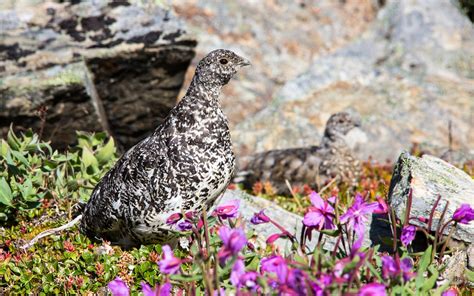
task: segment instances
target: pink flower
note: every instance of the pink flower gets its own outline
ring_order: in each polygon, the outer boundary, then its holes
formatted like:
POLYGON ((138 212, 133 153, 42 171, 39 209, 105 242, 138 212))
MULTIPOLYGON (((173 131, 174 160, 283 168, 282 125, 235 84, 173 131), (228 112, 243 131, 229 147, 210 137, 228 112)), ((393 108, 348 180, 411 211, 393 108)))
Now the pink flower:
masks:
POLYGON ((168 217, 166 221, 167 226, 168 225, 172 225, 178 222, 183 216, 181 213, 174 213, 168 217))
POLYGON ((403 227, 400 238, 402 243, 404 246, 408 246, 412 242, 415 237, 416 233, 416 227, 412 225, 408 225, 404 227, 403 227))
POLYGON ((409 258, 404 258, 400 260, 399 258, 394 258, 390 256, 381 256, 382 264, 382 275, 385 279, 396 278, 401 275, 405 281, 410 280, 416 273, 412 272, 413 264, 412 260, 409 258))
POLYGON ((268 237, 266 241, 267 244, 273 244, 276 240, 280 238, 284 238, 288 236, 285 234, 277 233, 279 234, 273 234, 268 237))
POLYGON ((396 262, 393 257, 389 256, 383 256, 381 257, 382 265, 382 276, 386 279, 397 276, 399 272, 399 268, 396 263, 396 262))
POLYGON ((306 213, 303 220, 304 225, 310 227, 314 227, 319 230, 326 229, 333 229, 334 227, 333 218, 334 220, 334 208, 326 201, 321 198, 318 193, 313 191, 310 195, 310 199, 313 206, 309 208, 309 212, 306 213))
POLYGON ((452 287, 442 293, 442 296, 457 296, 459 295, 457 291, 454 287, 452 287))
POLYGON ((245 267, 244 263, 242 259, 237 259, 235 262, 233 267, 231 271, 230 280, 232 284, 233 285, 237 287, 240 281, 241 276, 245 273, 245 267))
POLYGON ((471 221, 474 220, 474 211, 469 204, 462 204, 454 213, 452 219, 453 217, 453 220, 461 224, 467 224, 471 221))
POLYGON ((368 216, 373 213, 378 206, 378 203, 366 203, 363 198, 360 194, 356 194, 356 196, 353 204, 347 211, 347 212, 340 217, 340 223, 347 223, 350 229, 353 229, 359 237, 363 236, 365 228, 365 224, 366 224, 368 220, 368 216))
POLYGON ((171 292, 172 285, 168 282, 167 282, 162 285, 157 284, 153 290, 147 283, 143 282, 141 282, 142 291, 144 295, 145 296, 169 296, 171 292))
POLYGON ((232 269, 230 277, 231 284, 238 288, 242 288, 243 287, 247 288, 251 290, 256 290, 258 287, 257 279, 258 275, 256 272, 245 272, 245 267, 244 263, 242 259, 237 259, 232 269))
POLYGON ((240 204, 240 200, 231 200, 227 202, 216 207, 213 214, 220 217, 224 219, 231 218, 235 218, 238 216, 238 212, 240 204))
POLYGON ((378 205, 376 209, 375 209, 373 213, 378 214, 384 214, 388 213, 388 206, 386 202, 382 197, 378 196, 376 197, 378 204, 378 205))
POLYGON ((421 222, 426 223, 428 223, 429 219, 425 217, 420 216, 420 217, 415 218, 417 219, 421 222))
POLYGON ((387 295, 386 290, 384 285, 379 283, 370 283, 361 287, 361 289, 359 291, 358 296, 385 296, 387 295))
POLYGON ((186 220, 185 221, 179 222, 177 225, 178 230, 183 231, 187 231, 192 229, 192 223, 186 220))
POLYGON ((270 218, 264 214, 264 210, 262 210, 258 213, 255 213, 253 217, 251 218, 250 222, 255 225, 259 224, 268 223, 270 220, 270 218))
POLYGON ((308 295, 308 289, 311 289, 317 295, 321 289, 316 283, 310 281, 306 273, 301 270, 296 268, 293 268, 289 270, 287 281, 287 285, 295 295, 308 295))
POLYGON ((130 294, 130 292, 129 288, 126 284, 120 277, 117 277, 107 285, 111 292, 113 296, 129 296, 130 294))
POLYGON ((414 277, 417 274, 414 272, 412 272, 413 267, 413 263, 412 259, 407 257, 400 260, 400 270, 402 274, 403 279, 406 281, 407 281, 414 277))
POLYGON ((226 294, 225 289, 221 287, 222 288, 218 288, 220 289, 214 291, 213 294, 213 296, 226 296, 226 294))
POLYGON ((219 236, 223 242, 223 246, 221 248, 218 253, 218 257, 220 258, 221 262, 224 262, 230 257, 238 254, 242 248, 246 245, 247 241, 243 228, 231 229, 226 226, 221 226, 219 229, 219 236))
POLYGON ((349 257, 345 257, 336 261, 334 266, 333 268, 334 280, 335 280, 340 283, 342 282, 346 282, 350 277, 350 273, 349 275, 350 270, 346 270, 346 266, 348 266, 353 260, 349 257))
POLYGON ((254 291, 258 289, 259 287, 257 280, 258 280, 258 274, 255 272, 251 271, 243 274, 241 278, 239 283, 240 287, 245 287, 250 290, 254 291))
POLYGON ((287 276, 288 272, 288 267, 284 258, 280 256, 275 255, 270 257, 262 258, 260 262, 262 272, 274 272, 277 276, 278 279, 280 283, 285 283, 286 281, 287 276))
POLYGON ((182 260, 181 260, 174 256, 173 252, 172 252, 170 247, 171 246, 166 245, 162 246, 163 255, 162 259, 158 263, 161 272, 167 274, 175 274, 179 271, 182 260))

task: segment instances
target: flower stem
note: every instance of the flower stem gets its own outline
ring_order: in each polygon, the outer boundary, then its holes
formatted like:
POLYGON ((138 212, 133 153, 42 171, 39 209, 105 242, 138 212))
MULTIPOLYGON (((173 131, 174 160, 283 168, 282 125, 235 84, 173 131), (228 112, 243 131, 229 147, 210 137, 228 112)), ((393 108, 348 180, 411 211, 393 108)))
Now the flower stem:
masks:
POLYGON ((439 194, 438 197, 433 206, 430 212, 430 214, 428 224, 428 231, 431 231, 431 228, 433 220, 433 216, 436 209, 438 205, 441 198, 441 197, 439 194))
MULTIPOLYGON (((211 252, 210 248, 209 231, 208 223, 207 218, 207 212, 205 208, 202 211, 203 226, 204 230, 204 234, 206 246, 206 257, 204 262, 206 266, 207 270, 207 273, 203 268, 203 277, 205 277, 207 283, 209 295, 213 295, 212 294, 214 290, 212 281, 209 277, 209 273, 211 270, 211 252)), ((214 269, 214 279, 217 278, 217 269, 214 269)))
POLYGON ((338 248, 342 238, 342 232, 338 237, 338 238, 335 244, 334 248, 332 252, 332 257, 333 255, 334 259, 337 253, 338 248))
POLYGON ((305 233, 307 228, 306 227, 304 224, 302 226, 300 240, 300 249, 303 253, 304 255, 305 251, 304 249, 305 245, 306 233, 305 233))
POLYGON ((410 191, 408 195, 406 207, 405 213, 405 217, 404 221, 403 226, 407 226, 409 222, 409 220, 412 204, 412 194, 413 190, 411 188, 410 191))
MULTIPOLYGON (((455 222, 453 227, 451 229, 443 245, 439 255, 438 262, 440 263, 447 246, 454 232, 457 225, 457 222, 455 222)), ((444 230, 444 228, 447 224, 453 220, 450 220, 443 226, 442 230, 444 230)))
POLYGON ((444 218, 445 215, 449 204, 449 201, 446 201, 446 204, 443 210, 437 225, 437 228, 435 233, 435 237, 432 254, 431 259, 431 261, 433 261, 437 251, 438 240, 439 240, 441 234, 440 232, 444 218))
POLYGON ((291 194, 293 199, 297 205, 298 206, 298 210, 300 210, 300 211, 304 209, 296 195, 290 183, 286 178, 285 180, 286 186, 287 186, 291 194))
POLYGON ((390 207, 391 221, 392 226, 393 242, 393 252, 396 253, 397 251, 397 242, 398 238, 397 233, 397 223, 396 221, 394 209, 390 207))

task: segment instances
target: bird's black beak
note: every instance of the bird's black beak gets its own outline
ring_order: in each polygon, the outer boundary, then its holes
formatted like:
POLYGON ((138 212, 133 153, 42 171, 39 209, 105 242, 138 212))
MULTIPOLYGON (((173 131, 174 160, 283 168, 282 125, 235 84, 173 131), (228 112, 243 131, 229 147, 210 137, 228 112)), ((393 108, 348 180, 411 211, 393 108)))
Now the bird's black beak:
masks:
POLYGON ((241 58, 241 61, 238 62, 238 64, 240 67, 249 66, 251 65, 250 61, 244 58, 241 58))

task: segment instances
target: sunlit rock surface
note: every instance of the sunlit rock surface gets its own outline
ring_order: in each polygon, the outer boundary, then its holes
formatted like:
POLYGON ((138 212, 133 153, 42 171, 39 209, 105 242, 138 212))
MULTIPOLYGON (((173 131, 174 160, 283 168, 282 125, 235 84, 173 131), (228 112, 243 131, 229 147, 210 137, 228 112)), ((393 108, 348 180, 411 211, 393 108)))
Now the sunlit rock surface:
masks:
POLYGON ((333 113, 348 109, 354 109, 362 115, 365 136, 355 140, 356 149, 363 160, 372 155, 376 160, 395 159, 403 149, 409 149, 413 143, 417 143, 436 154, 443 152, 448 146, 448 124, 452 121, 453 149, 463 148, 472 149, 474 142, 473 116, 474 110, 474 29, 470 21, 456 5, 456 1, 417 0, 413 1, 388 1, 378 14, 376 19, 359 39, 324 56, 319 56, 306 72, 285 84, 273 97, 268 106, 252 117, 246 119, 236 126, 233 134, 237 150, 247 152, 259 152, 264 150, 317 144, 325 121, 333 113))
MULTIPOLYGON (((445 206, 449 202, 443 223, 451 219, 454 212, 462 204, 469 204, 474 208, 474 181, 471 177, 461 170, 442 160, 433 156, 425 155, 421 158, 413 156, 407 153, 403 153, 399 158, 394 170, 390 187, 389 197, 390 205, 395 211, 398 218, 403 219, 409 192, 412 191, 412 203, 410 216, 415 217, 423 217, 428 218, 438 196, 442 196, 434 214, 434 218, 431 231, 435 231, 445 206)), ((453 238, 469 243, 474 243, 474 223, 466 224, 459 224, 453 234, 453 238)), ((410 223, 420 226, 425 226, 427 225, 413 218, 410 223)), ((444 232, 446 236, 451 228, 447 227, 444 232)))

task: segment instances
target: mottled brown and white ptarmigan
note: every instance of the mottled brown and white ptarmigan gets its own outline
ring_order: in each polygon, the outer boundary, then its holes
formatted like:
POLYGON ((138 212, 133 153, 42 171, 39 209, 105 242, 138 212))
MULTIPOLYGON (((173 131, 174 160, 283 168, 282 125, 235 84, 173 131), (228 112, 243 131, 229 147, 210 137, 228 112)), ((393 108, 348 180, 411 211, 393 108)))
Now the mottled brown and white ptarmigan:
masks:
POLYGON ((242 166, 234 179, 235 183, 243 183, 244 187, 250 189, 257 182, 270 182, 277 194, 290 194, 286 181, 287 179, 292 186, 301 186, 306 184, 315 189, 333 179, 353 183, 358 177, 360 173, 360 163, 354 155, 352 150, 347 143, 344 137, 350 130, 360 125, 360 121, 358 117, 345 112, 341 112, 332 115, 326 123, 325 131, 319 146, 314 146, 299 148, 272 150, 257 154, 250 157, 247 163, 242 166))
POLYGON ((156 128, 154 132, 126 152, 96 186, 83 212, 80 231, 92 238, 104 239, 125 247, 130 247, 150 243, 166 242, 174 232, 166 223, 167 218, 173 213, 185 211, 200 211, 204 208, 209 209, 228 186, 234 172, 235 162, 228 125, 228 121, 219 104, 219 95, 223 86, 227 84, 240 68, 250 64, 247 60, 228 50, 219 49, 211 52, 198 63, 195 74, 185 96, 174 108, 163 122, 156 128))

